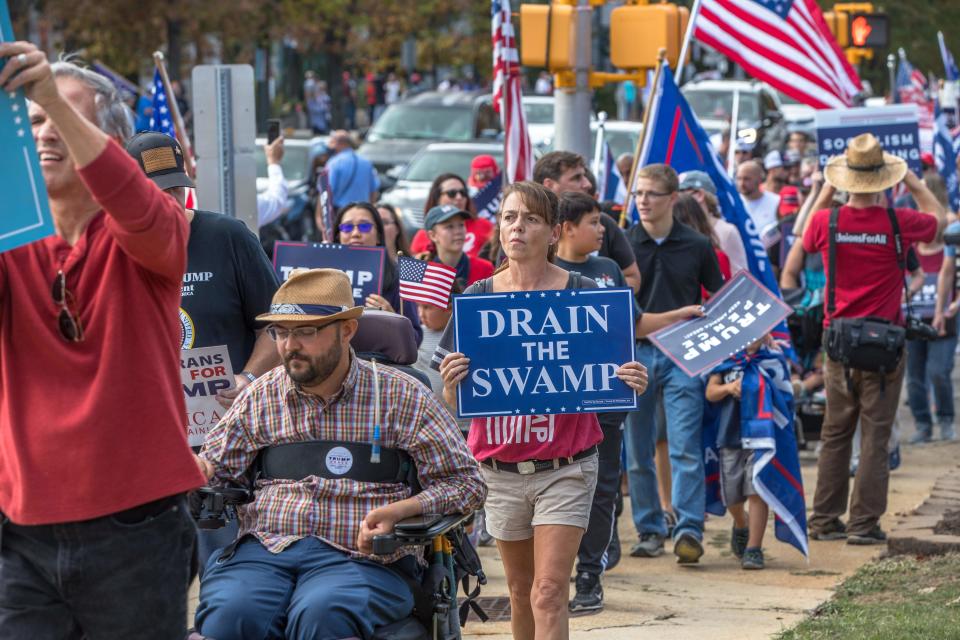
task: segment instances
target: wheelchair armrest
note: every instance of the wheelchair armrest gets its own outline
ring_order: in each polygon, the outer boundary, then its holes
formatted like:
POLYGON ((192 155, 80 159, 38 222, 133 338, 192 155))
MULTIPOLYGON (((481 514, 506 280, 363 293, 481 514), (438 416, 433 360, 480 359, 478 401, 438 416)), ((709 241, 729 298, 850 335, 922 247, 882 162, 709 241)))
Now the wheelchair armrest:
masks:
POLYGON ((223 527, 226 521, 225 511, 236 506, 248 503, 253 500, 253 490, 240 486, 217 487, 206 486, 198 489, 190 495, 190 506, 191 514, 200 529, 217 529, 223 527))
POLYGON ((375 536, 373 542, 374 555, 388 555, 403 546, 429 545, 435 537, 443 535, 467 522, 473 514, 448 514, 440 517, 428 526, 423 526, 423 517, 419 516, 398 522, 392 534, 375 536))

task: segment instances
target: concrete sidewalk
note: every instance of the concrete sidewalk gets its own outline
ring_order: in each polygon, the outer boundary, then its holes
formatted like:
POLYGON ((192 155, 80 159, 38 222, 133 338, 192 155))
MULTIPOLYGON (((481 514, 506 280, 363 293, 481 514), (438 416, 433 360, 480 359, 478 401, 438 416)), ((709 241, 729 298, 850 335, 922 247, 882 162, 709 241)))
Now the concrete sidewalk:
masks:
MULTIPOLYGON (((694 567, 678 567, 667 543, 667 554, 657 559, 630 558, 628 552, 636 537, 628 511, 621 516, 619 529, 624 555, 619 565, 604 577, 605 609, 599 614, 571 619, 571 638, 676 640, 707 636, 714 640, 766 638, 795 624, 816 606, 830 598, 836 585, 860 566, 886 551, 886 545, 867 547, 847 546, 843 541, 827 542, 812 541, 809 565, 796 550, 775 540, 771 522, 764 545, 767 567, 764 571, 743 571, 729 549, 731 519, 711 517, 707 522, 704 558, 694 567)), ((903 465, 892 475, 888 511, 881 524, 888 532, 900 514, 914 509, 928 496, 937 478, 957 467, 960 443, 941 443, 903 447, 903 465)), ((479 550, 489 582, 482 596, 507 596, 501 564, 495 548, 487 547, 479 550)), ((467 638, 511 639, 509 623, 469 623, 464 631, 467 638)), ((802 461, 805 490, 809 509, 815 487, 816 461, 806 452, 802 461)), ((901 424, 905 426, 904 441, 914 432, 908 410, 901 411, 901 424)))

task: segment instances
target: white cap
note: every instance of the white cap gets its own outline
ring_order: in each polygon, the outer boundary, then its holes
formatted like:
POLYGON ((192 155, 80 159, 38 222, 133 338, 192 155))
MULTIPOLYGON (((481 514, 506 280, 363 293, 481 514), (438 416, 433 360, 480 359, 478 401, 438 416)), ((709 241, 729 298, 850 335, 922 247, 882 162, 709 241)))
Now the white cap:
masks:
POLYGON ((772 150, 765 155, 763 163, 764 169, 768 170, 784 166, 780 152, 776 150, 772 150))

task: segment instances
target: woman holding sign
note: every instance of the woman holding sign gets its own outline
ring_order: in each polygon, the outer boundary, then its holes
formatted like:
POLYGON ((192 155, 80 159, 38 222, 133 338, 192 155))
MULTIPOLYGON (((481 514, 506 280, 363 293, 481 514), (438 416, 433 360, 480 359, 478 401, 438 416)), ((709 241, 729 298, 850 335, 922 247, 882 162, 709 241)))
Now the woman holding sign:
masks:
MULTIPOLYGON (((368 202, 356 202, 345 205, 338 213, 333 232, 333 242, 350 246, 385 247, 385 228, 381 217, 376 208, 368 202)), ((395 313, 400 313, 409 319, 415 331, 417 344, 421 343, 423 335, 416 304, 408 301, 401 303, 399 293, 399 276, 395 263, 389 257, 385 261, 382 291, 380 295, 370 294, 365 301, 366 308, 379 309, 395 313)))
MULTIPOLYGON (((481 466, 489 491, 485 507, 487 531, 495 538, 503 561, 511 599, 514 638, 568 638, 569 579, 582 536, 587 527, 598 471, 597 444, 604 438, 595 413, 472 418, 468 443, 481 466), (503 431, 540 431, 544 437, 501 437, 503 431)), ((499 238, 508 260, 492 277, 476 282, 465 294, 596 288, 596 282, 550 264, 560 236, 557 196, 539 184, 519 181, 505 190, 499 214, 499 238)), ((444 383, 444 398, 452 407, 457 405, 457 387, 469 374, 470 358, 453 351, 455 318, 442 337, 431 365, 439 370, 444 383)), ((647 387, 646 368, 632 361, 618 368, 615 375, 639 394, 647 387)))

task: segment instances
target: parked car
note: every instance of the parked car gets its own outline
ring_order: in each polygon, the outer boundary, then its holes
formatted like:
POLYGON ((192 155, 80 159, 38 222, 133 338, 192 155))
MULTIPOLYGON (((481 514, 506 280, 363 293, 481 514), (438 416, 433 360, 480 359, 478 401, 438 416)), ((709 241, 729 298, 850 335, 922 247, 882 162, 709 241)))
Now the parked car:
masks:
MULTIPOLYGON (((614 159, 624 153, 634 154, 642 129, 642 123, 633 121, 606 120, 604 127, 605 137, 614 159)), ((594 151, 596 147, 596 138, 599 127, 598 122, 594 121, 590 123, 591 133, 591 151, 587 158, 588 162, 592 162, 594 151)), ((535 149, 544 154, 554 150, 554 138, 552 136, 541 141, 540 145, 535 145, 535 149)))
MULTIPOLYGON (((555 98, 551 96, 523 96, 522 101, 529 135, 533 146, 542 148, 546 142, 554 137, 555 125, 555 98)), ((595 115, 591 111, 590 118, 592 122, 596 120, 595 115)))
POLYGON ((476 155, 489 155, 494 157, 502 171, 503 161, 503 143, 466 142, 466 143, 432 143, 423 148, 399 173, 399 178, 394 186, 382 196, 381 200, 397 207, 403 219, 404 226, 411 234, 423 227, 424 208, 432 181, 439 175, 445 173, 455 173, 465 180, 469 179, 470 165, 476 155))
MULTIPOLYGON (((313 180, 311 170, 315 158, 326 150, 327 136, 316 136, 308 139, 288 138, 284 139, 284 155, 281 164, 288 189, 287 207, 282 215, 285 215, 298 206, 304 206, 309 198, 309 193, 313 180)), ((257 148, 256 155, 256 185, 258 194, 263 193, 268 188, 267 166, 264 148, 267 138, 256 138, 255 143, 257 148)))
POLYGON ((372 162, 381 178, 383 188, 388 188, 396 180, 396 173, 388 174, 389 169, 408 163, 418 151, 431 142, 466 142, 474 140, 492 140, 500 136, 501 128, 499 117, 493 109, 490 94, 481 92, 425 92, 388 107, 367 133, 358 153, 372 162))
POLYGON ((788 133, 779 98, 775 90, 763 83, 754 81, 716 80, 704 80, 685 84, 681 90, 706 132, 711 135, 720 133, 729 126, 732 113, 734 91, 739 91, 738 139, 756 145, 755 155, 761 156, 769 149, 782 147, 788 133))
POLYGON ((815 118, 816 110, 808 105, 802 104, 781 92, 777 92, 781 103, 781 108, 788 132, 798 131, 805 133, 813 140, 816 136, 815 118))

